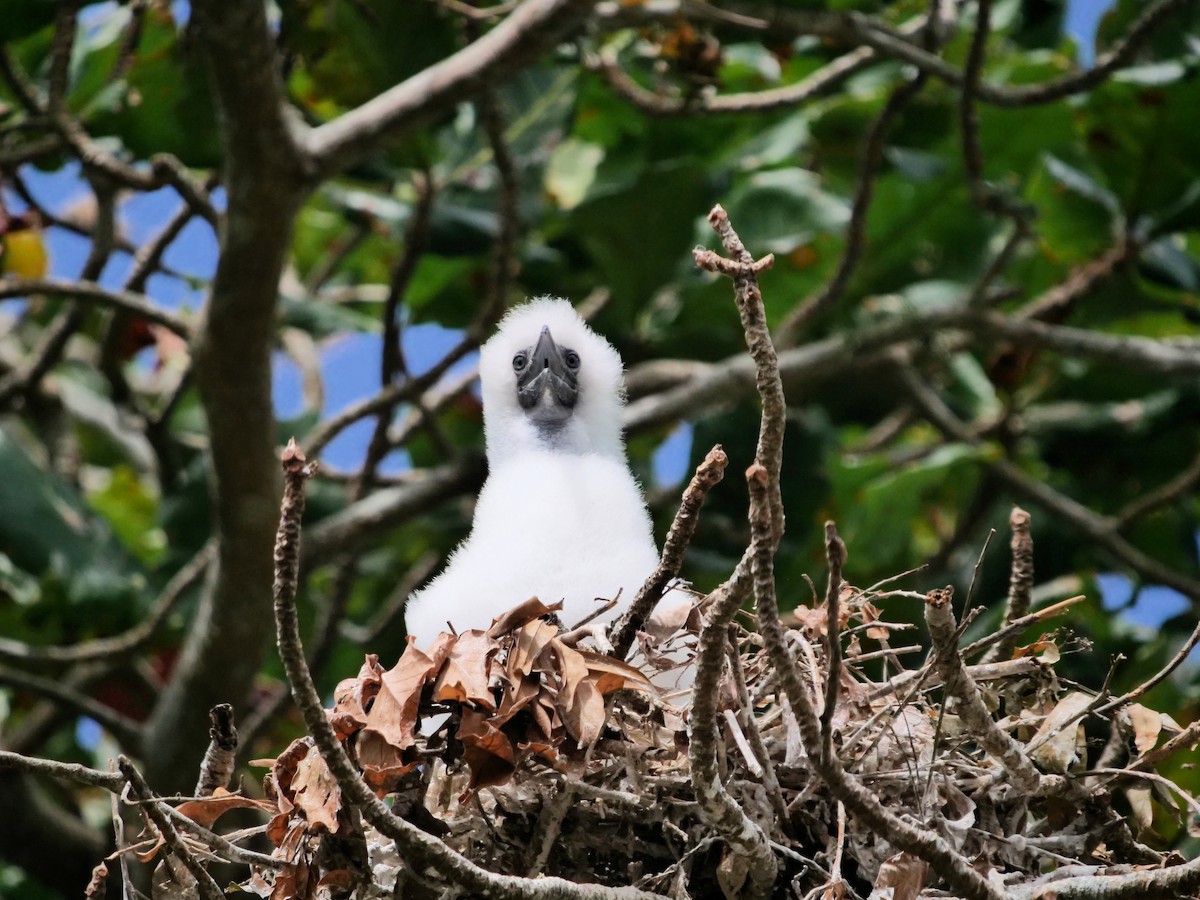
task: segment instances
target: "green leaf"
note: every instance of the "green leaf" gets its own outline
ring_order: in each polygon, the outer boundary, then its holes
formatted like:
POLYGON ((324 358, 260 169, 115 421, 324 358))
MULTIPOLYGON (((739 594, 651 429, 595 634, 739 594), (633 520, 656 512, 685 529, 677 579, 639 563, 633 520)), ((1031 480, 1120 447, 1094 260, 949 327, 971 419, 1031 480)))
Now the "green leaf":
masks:
POLYGON ((837 231, 844 227, 849 218, 849 209, 844 200, 825 191, 820 178, 805 169, 787 168, 756 173, 736 188, 728 199, 729 213, 733 221, 739 222, 739 233, 744 243, 758 255, 768 252, 787 254, 801 245, 809 243, 820 233, 837 231))

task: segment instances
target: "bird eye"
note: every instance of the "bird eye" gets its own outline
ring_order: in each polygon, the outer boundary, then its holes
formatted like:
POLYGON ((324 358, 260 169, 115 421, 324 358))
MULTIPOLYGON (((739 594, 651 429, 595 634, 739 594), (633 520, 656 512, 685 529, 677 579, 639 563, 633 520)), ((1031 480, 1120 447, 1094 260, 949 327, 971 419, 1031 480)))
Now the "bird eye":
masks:
POLYGON ((526 353, 517 353, 512 360, 514 370, 518 373, 525 369, 528 363, 528 358, 526 353))
POLYGON ((567 349, 564 353, 563 357, 566 364, 570 369, 575 370, 580 367, 580 357, 575 351, 567 349))

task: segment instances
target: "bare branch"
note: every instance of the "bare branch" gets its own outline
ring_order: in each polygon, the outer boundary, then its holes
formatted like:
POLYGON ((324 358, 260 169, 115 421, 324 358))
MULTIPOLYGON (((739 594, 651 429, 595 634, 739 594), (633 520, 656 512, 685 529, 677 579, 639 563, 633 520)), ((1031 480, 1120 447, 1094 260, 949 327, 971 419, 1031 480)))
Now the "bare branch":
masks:
POLYGON ((843 584, 842 571, 847 556, 846 547, 837 533, 834 521, 826 521, 825 526, 825 536, 828 579, 826 595, 826 610, 827 622, 826 659, 827 667, 824 704, 820 717, 821 735, 821 751, 824 759, 833 758, 832 735, 832 722, 838 700, 842 670, 842 658, 840 616, 840 597, 843 584))
POLYGON ((203 574, 215 555, 215 544, 210 542, 174 575, 141 621, 123 634, 69 645, 33 646, 0 637, 0 658, 20 662, 73 663, 120 658, 135 652, 151 639, 186 593, 203 574))
POLYGON ((125 777, 114 772, 106 772, 89 768, 75 763, 66 763, 26 756, 21 754, 0 750, 0 770, 19 771, 104 789, 115 792, 122 790, 126 782, 125 777))
POLYGON ((227 788, 233 773, 238 740, 232 707, 227 704, 221 704, 210 710, 210 742, 201 765, 200 774, 194 793, 199 797, 211 796, 217 788, 227 788))
POLYGON ((143 733, 142 726, 134 720, 57 679, 43 677, 0 665, 0 682, 51 700, 78 715, 92 718, 112 735, 122 747, 139 752, 142 746, 143 733))
POLYGON ((699 512, 709 492, 722 480, 729 459, 718 444, 707 455, 697 468, 684 493, 674 519, 666 537, 658 566, 641 587, 625 614, 615 622, 611 630, 612 655, 622 659, 627 656, 637 632, 651 614, 672 579, 678 576, 686 549, 694 534, 699 521, 699 512))
POLYGON ((311 131, 305 139, 307 152, 316 169, 315 176, 323 178, 344 169, 397 134, 500 83, 554 46, 581 22, 592 6, 584 0, 524 0, 504 21, 466 48, 427 68, 357 108, 311 131))
MULTIPOLYGON (((1010 585, 1006 605, 1004 624, 1009 625, 1028 614, 1031 604, 1034 579, 1033 554, 1033 544, 1030 532, 1030 514, 1019 507, 1014 507, 1010 515, 1009 522, 1012 531, 1011 542, 1012 558, 1010 572, 1010 585)), ((1017 636, 1017 632, 1010 632, 1008 636, 997 642, 984 658, 984 662, 1008 659, 1012 654, 1017 636)))
POLYGON ((935 665, 947 690, 957 701, 955 709, 972 736, 1004 769, 1016 790, 1027 795, 1038 793, 1042 777, 1024 751, 1009 734, 998 727, 985 706, 978 687, 964 665, 958 646, 958 627, 954 619, 952 606, 953 590, 948 588, 931 590, 926 598, 925 615, 935 654, 935 665))
POLYGON ((222 900, 224 893, 188 848, 170 820, 161 807, 141 774, 127 757, 122 756, 117 760, 120 771, 127 781, 133 796, 144 802, 140 807, 163 839, 171 853, 182 863, 195 881, 202 900, 222 900))

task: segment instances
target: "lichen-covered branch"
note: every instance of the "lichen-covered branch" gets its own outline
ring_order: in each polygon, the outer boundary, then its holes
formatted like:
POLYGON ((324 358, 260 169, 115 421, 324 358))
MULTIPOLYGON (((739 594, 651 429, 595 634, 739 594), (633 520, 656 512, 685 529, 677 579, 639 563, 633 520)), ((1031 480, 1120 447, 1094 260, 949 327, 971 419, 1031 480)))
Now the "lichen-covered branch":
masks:
POLYGON ((729 459, 719 445, 711 449, 701 462, 684 492, 679 506, 665 540, 659 564, 640 589, 624 615, 615 622, 611 631, 614 657, 625 658, 628 654, 637 632, 649 617, 671 581, 679 574, 686 549, 699 523, 699 512, 708 494, 722 479, 729 459))

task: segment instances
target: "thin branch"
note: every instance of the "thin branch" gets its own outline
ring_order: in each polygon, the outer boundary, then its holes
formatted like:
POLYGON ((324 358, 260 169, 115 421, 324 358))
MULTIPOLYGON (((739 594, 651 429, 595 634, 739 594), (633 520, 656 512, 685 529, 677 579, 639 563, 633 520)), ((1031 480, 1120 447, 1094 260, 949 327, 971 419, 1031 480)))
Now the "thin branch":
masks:
POLYGON ((1001 765, 1018 791, 1026 795, 1038 793, 1041 776, 1020 745, 1006 732, 999 728, 984 704, 979 688, 964 664, 958 645, 959 630, 954 618, 952 604, 953 590, 948 588, 930 590, 925 603, 925 615, 935 655, 934 664, 948 693, 956 699, 955 709, 974 740, 1001 765))
POLYGON ((188 323, 174 314, 157 306, 145 294, 124 290, 113 290, 104 288, 92 281, 84 280, 77 281, 53 278, 32 279, 7 277, 0 280, 0 300, 36 296, 53 296, 91 301, 100 306, 128 311, 156 324, 161 325, 185 338, 190 335, 190 327, 188 323))
POLYGON ((842 571, 847 555, 845 544, 838 535, 834 521, 826 521, 825 526, 826 557, 828 570, 826 598, 827 627, 826 632, 826 675, 824 705, 820 716, 821 738, 821 750, 823 759, 828 760, 833 758, 832 733, 832 723, 839 696, 842 665, 842 655, 840 621, 840 597, 843 584, 842 571))
POLYGON ((870 47, 860 47, 833 60, 796 82, 782 87, 753 92, 721 95, 709 98, 699 95, 684 97, 663 96, 646 89, 622 69, 615 51, 609 48, 602 49, 598 56, 587 60, 588 67, 600 73, 613 92, 645 113, 657 117, 760 113, 799 106, 831 91, 854 75, 879 62, 879 53, 870 47))
POLYGON ((718 688, 725 660, 726 635, 729 625, 748 593, 748 559, 744 556, 731 577, 708 596, 703 603, 710 609, 701 633, 695 660, 695 680, 692 688, 690 713, 691 737, 688 746, 688 757, 699 811, 702 817, 748 865, 748 881, 744 888, 747 896, 760 897, 768 895, 777 875, 777 864, 766 836, 758 825, 754 823, 722 784, 717 759, 718 730, 717 715, 718 688))
MULTIPOLYGON (((842 333, 783 351, 779 356, 780 373, 790 388, 832 379, 847 372, 883 365, 894 347, 927 337, 932 332, 944 329, 961 329, 974 340, 1005 340, 1021 345, 1043 347, 1054 351, 1174 377, 1200 376, 1200 341, 1190 338, 1156 339, 1130 335, 1111 334, 1023 319, 972 308, 963 305, 907 313, 885 322, 842 333)), ((625 410, 625 427, 635 432, 684 417, 694 417, 699 409, 733 403, 752 392, 755 367, 744 355, 736 355, 697 370, 693 376, 677 386, 631 403, 625 410)))
POLYGON ((0 770, 17 771, 49 777, 62 781, 71 782, 118 792, 124 788, 126 781, 124 776, 114 772, 106 772, 90 768, 74 763, 67 763, 27 756, 12 752, 0 750, 0 770))
POLYGON ((750 486, 754 584, 760 631, 777 677, 799 725, 800 735, 811 764, 835 798, 845 804, 847 811, 859 819, 876 834, 884 835, 893 846, 906 850, 929 862, 955 892, 970 900, 1002 900, 1006 896, 974 869, 970 861, 961 855, 933 830, 919 827, 889 811, 858 779, 846 772, 837 758, 821 759, 821 732, 813 701, 801 679, 780 618, 775 592, 771 523, 766 473, 761 466, 753 466, 746 477, 750 486))
POLYGON ((525 0, 498 25, 467 47, 429 67, 351 111, 311 131, 305 138, 307 154, 315 169, 313 177, 322 179, 344 169, 382 145, 385 141, 503 81, 547 51, 581 23, 593 5, 585 0, 525 0))
MULTIPOLYGON (((208 871, 193 855, 158 802, 144 802, 140 807, 162 837, 170 852, 184 865, 195 881, 202 900, 223 900, 225 895, 208 871)), ((155 797, 141 774, 127 757, 121 755, 118 759, 118 767, 128 783, 131 794, 141 801, 155 801, 155 797)))
POLYGON ((1195 485, 1200 481, 1200 455, 1189 466, 1159 487, 1145 494, 1118 512, 1115 517, 1117 530, 1124 531, 1139 519, 1162 507, 1182 499, 1190 493, 1195 485))
POLYGON ((138 722, 85 694, 58 679, 43 677, 0 665, 0 683, 47 698, 78 715, 91 718, 112 735, 122 747, 140 752, 144 730, 138 722))
MULTIPOLYGON (((984 466, 1014 491, 1071 525, 1118 560, 1143 574, 1147 578, 1167 585, 1194 599, 1200 600, 1200 582, 1163 564, 1132 545, 1118 534, 1111 519, 1105 518, 1039 480, 1031 477, 1005 458, 984 461, 984 466)), ((971 445, 980 443, 933 390, 908 365, 900 365, 897 370, 904 386, 931 423, 950 438, 971 445)), ((1200 640, 1200 625, 1187 642, 1189 646, 1200 640)))
POLYGON ((718 444, 711 449, 697 468, 685 491, 664 543, 660 560, 655 570, 638 590, 634 600, 623 616, 614 623, 611 631, 612 655, 622 659, 627 656, 637 634, 651 614, 672 580, 679 575, 686 549, 694 534, 699 522, 699 512, 709 492, 722 480, 729 459, 718 444))
POLYGON ((191 587, 200 579, 215 556, 215 543, 210 541, 170 579, 150 609, 139 623, 122 634, 75 644, 42 646, 30 645, 0 637, 0 659, 30 663, 76 663, 125 657, 140 649, 153 637, 191 587))
POLYGON ((726 651, 732 681, 737 697, 736 714, 759 766, 762 770, 762 782, 776 815, 779 828, 787 830, 790 817, 773 761, 763 738, 754 714, 754 705, 751 699, 733 629, 727 642, 726 651))
POLYGON ((847 225, 842 255, 835 273, 825 286, 796 306, 785 316, 778 330, 778 340, 781 346, 789 346, 807 325, 834 305, 844 294, 865 250, 868 219, 883 158, 887 133, 896 117, 920 91, 925 83, 925 76, 919 74, 892 91, 884 107, 871 126, 867 134, 849 221, 847 225))
MULTIPOLYGON (((1009 589, 1003 624, 1008 625, 1028 614, 1031 605, 1034 580, 1033 545, 1030 529, 1030 513, 1015 506, 1010 514, 1009 522, 1012 533, 1010 545, 1012 554, 1009 589)), ((1009 632, 1008 636, 997 642, 984 658, 984 662, 1008 659, 1012 656, 1017 636, 1017 632, 1009 632)))
POLYGON ((413 876, 504 900, 607 900, 647 898, 656 896, 630 888, 611 888, 587 884, 576 884, 553 876, 534 880, 500 875, 478 867, 437 839, 396 815, 361 778, 333 731, 307 667, 300 639, 295 604, 300 554, 300 520, 304 507, 304 484, 313 471, 293 441, 284 453, 285 487, 275 553, 274 603, 279 651, 296 702, 309 732, 339 786, 346 801, 356 806, 368 822, 396 843, 413 876))
MULTIPOLYGON (((736 302, 746 342, 755 370, 755 383, 762 405, 762 415, 755 457, 767 472, 774 544, 776 548, 783 535, 785 524, 779 478, 781 466, 786 404, 779 368, 779 361, 767 327, 763 300, 756 276, 759 267, 732 227, 723 208, 719 204, 710 211, 708 219, 721 241, 730 259, 742 267, 740 272, 733 275, 736 302)), ((711 270, 724 271, 720 258, 709 252, 697 249, 694 254, 698 266, 711 270)))
POLYGON ((201 765, 199 778, 194 792, 197 797, 211 796, 217 788, 227 788, 232 777, 238 743, 238 734, 235 726, 233 710, 229 704, 219 704, 210 711, 210 742, 201 765))

